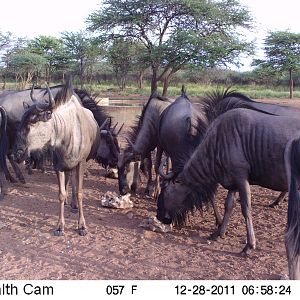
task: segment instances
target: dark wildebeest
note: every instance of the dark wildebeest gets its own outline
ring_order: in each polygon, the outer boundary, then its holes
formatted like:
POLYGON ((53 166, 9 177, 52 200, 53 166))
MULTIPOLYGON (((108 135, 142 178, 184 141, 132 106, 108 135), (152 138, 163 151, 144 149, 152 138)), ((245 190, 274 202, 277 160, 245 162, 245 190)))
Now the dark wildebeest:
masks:
POLYGON ((298 190, 300 181, 300 134, 298 133, 287 143, 285 151, 285 158, 286 170, 288 181, 289 190, 288 209, 288 214, 287 227, 285 237, 285 242, 288 261, 289 271, 289 278, 295 280, 295 279, 300 280, 300 199, 298 190))
MULTIPOLYGON (((236 108, 245 108, 265 112, 270 114, 294 117, 300 118, 300 110, 296 108, 271 104, 262 103, 254 101, 242 94, 228 89, 223 92, 219 90, 207 95, 200 103, 191 103, 188 98, 183 88, 181 97, 178 98, 165 109, 160 118, 158 135, 159 139, 159 145, 171 159, 172 167, 172 173, 167 175, 160 172, 160 175, 164 178, 172 177, 181 172, 185 164, 196 148, 201 142, 208 126, 215 118, 227 111, 236 108)), ((285 192, 282 192, 278 198, 270 205, 273 206, 279 202, 284 196, 285 192)), ((219 222, 218 213, 215 212, 218 224, 219 222)))
POLYGON ((83 176, 86 165, 86 160, 97 158, 97 150, 101 140, 100 135, 101 127, 100 129, 91 111, 83 107, 80 101, 73 91, 71 80, 69 78, 65 86, 56 96, 54 100, 50 90, 46 89, 49 95, 49 104, 42 104, 38 103, 31 106, 25 113, 20 124, 14 150, 14 155, 19 162, 28 154, 32 151, 43 149, 46 145, 52 149, 54 154, 53 164, 57 174, 59 187, 60 212, 58 224, 54 234, 59 236, 63 234, 65 222, 64 217, 64 204, 67 196, 65 178, 65 172, 72 171, 72 176, 76 183, 76 196, 78 203, 79 214, 78 223, 78 231, 80 235, 85 235, 87 230, 82 207, 83 189, 82 185, 83 181, 83 176))
MULTIPOLYGON (((7 116, 7 127, 5 132, 1 132, 1 137, 5 137, 8 143, 6 149, 1 148, 1 153, 0 155, 5 157, 7 156, 12 166, 17 177, 21 182, 26 183, 23 175, 17 164, 13 160, 12 154, 13 150, 13 147, 17 133, 17 130, 23 115, 27 108, 33 104, 30 94, 33 90, 29 89, 28 90, 18 91, 12 91, 8 92, 3 95, 0 95, 0 105, 5 109, 7 116)), ((48 99, 48 96, 45 89, 35 89, 36 97, 40 103, 47 103, 48 99)), ((9 172, 6 163, 4 159, 1 166, 7 179, 12 182, 17 182, 9 172)), ((57 86, 51 88, 53 95, 55 96, 62 86, 57 86)))
POLYGON ((233 109, 219 116, 208 128, 204 138, 184 167, 182 172, 176 178, 163 188, 158 200, 157 209, 157 218, 164 223, 169 224, 173 222, 181 226, 186 219, 187 213, 196 208, 200 208, 214 198, 218 183, 229 191, 225 204, 225 211, 222 223, 213 236, 224 236, 235 201, 235 192, 239 191, 242 212, 246 222, 247 234, 247 242, 242 253, 247 254, 250 250, 255 248, 256 244, 251 215, 251 203, 250 184, 259 185, 273 190, 282 191, 287 191, 287 181, 284 160, 284 151, 286 144, 291 137, 300 130, 300 119, 282 116, 270 115, 247 109, 233 109))
MULTIPOLYGON (((142 112, 134 126, 132 126, 127 139, 128 143, 118 162, 118 171, 119 191, 122 196, 136 187, 136 182, 130 186, 127 178, 132 176, 134 169, 130 166, 130 162, 140 160, 145 163, 145 170, 147 170, 148 182, 147 181, 146 193, 150 192, 149 191, 152 180, 152 164, 151 153, 158 145, 158 138, 157 134, 159 118, 161 114, 172 101, 168 99, 160 97, 155 94, 153 94, 149 99, 143 108, 142 112)), ((162 152, 157 148, 156 160, 159 161, 155 169, 157 175, 158 172, 158 168, 162 152)), ((156 184, 158 179, 156 175, 156 184)))
POLYGON ((6 182, 6 178, 3 176, 4 174, 3 166, 5 165, 6 156, 2 154, 6 151, 6 150, 8 146, 8 143, 6 135, 4 134, 6 130, 7 122, 7 117, 5 109, 1 106, 0 107, 0 148, 4 151, 0 150, 0 190, 1 188, 0 195, 0 200, 2 200, 7 191, 6 182))
POLYGON ((122 124, 118 130, 117 129, 118 122, 112 128, 111 125, 112 121, 110 116, 104 111, 102 107, 98 106, 95 101, 86 91, 82 90, 74 89, 75 93, 79 96, 83 106, 88 109, 92 112, 94 117, 98 124, 98 126, 102 128, 100 133, 101 135, 101 142, 98 148, 97 153, 97 162, 103 165, 104 168, 110 167, 115 169, 117 166, 119 153, 120 151, 118 140, 117 138, 123 127, 122 124), (104 123, 108 118, 108 122, 103 126, 104 123))

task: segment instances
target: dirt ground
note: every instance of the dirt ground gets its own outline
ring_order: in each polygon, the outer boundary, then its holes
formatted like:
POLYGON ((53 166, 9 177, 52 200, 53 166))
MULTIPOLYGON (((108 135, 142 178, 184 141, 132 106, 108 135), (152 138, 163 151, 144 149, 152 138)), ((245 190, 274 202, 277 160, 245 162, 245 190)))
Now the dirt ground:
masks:
MULTIPOLYGON (((64 237, 55 237, 52 233, 58 219, 58 190, 55 173, 49 168, 44 174, 38 171, 26 176, 27 183, 10 185, 8 194, 0 204, 0 255, 1 259, 0 270, 0 280, 23 279, 177 279, 277 279, 282 275, 287 273, 287 263, 284 242, 284 232, 286 224, 287 200, 276 208, 266 207, 279 193, 254 186, 252 188, 253 221, 257 242, 257 247, 248 258, 243 258, 239 254, 243 247, 246 239, 246 230, 239 203, 236 204, 229 226, 226 238, 216 241, 208 241, 207 237, 216 229, 212 210, 206 210, 202 216, 198 213, 190 217, 188 224, 182 229, 167 233, 155 233, 139 227, 143 219, 156 214, 156 204, 154 200, 143 196, 143 186, 140 190, 140 196, 131 196, 135 207, 125 210, 104 208, 99 201, 106 191, 117 191, 118 187, 117 180, 105 178, 103 169, 91 160, 88 166, 89 173, 84 180, 84 212, 89 232, 82 238, 76 233, 77 215, 72 213, 69 206, 65 206, 66 227, 64 237)), ((225 191, 220 187, 217 197, 219 208, 223 211, 225 191)))

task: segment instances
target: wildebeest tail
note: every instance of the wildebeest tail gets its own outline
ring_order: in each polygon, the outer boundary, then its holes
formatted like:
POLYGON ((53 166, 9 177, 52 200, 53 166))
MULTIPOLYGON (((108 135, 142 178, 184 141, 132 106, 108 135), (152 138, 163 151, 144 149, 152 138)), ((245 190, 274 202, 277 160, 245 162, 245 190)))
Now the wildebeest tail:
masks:
POLYGON ((0 107, 0 113, 1 117, 0 124, 0 167, 2 171, 7 169, 6 160, 6 155, 8 150, 8 146, 7 127, 7 114, 5 109, 1 106, 0 107))
MULTIPOLYGON (((289 151, 288 155, 289 165, 287 172, 290 172, 290 181, 289 192, 288 209, 287 228, 285 238, 285 242, 288 256, 289 264, 292 263, 293 270, 297 264, 296 262, 299 260, 300 250, 300 198, 298 188, 298 183, 300 179, 300 137, 292 141, 289 151)), ((300 272, 300 270, 297 271, 300 272)))

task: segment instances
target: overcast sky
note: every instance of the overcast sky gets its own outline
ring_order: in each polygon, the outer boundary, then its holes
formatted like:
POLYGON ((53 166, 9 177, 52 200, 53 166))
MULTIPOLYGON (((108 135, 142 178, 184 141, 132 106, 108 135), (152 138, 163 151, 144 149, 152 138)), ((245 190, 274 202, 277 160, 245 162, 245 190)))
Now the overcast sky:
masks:
MULTIPOLYGON (((48 1, 34 0, 8 0, 1 2, 0 29, 1 32, 9 31, 19 37, 25 37, 32 38, 41 35, 50 35, 59 37, 60 33, 64 31, 71 31, 76 32, 85 29, 86 26, 85 21, 89 14, 100 7, 101 0, 52 0, 48 1)), ((257 47, 261 46, 262 42, 268 31, 283 30, 290 30, 291 32, 300 33, 300 0, 240 0, 240 3, 248 7, 257 25, 257 31, 249 35, 249 39, 257 38, 257 47)), ((247 62, 245 62, 245 67, 247 70, 247 62)))

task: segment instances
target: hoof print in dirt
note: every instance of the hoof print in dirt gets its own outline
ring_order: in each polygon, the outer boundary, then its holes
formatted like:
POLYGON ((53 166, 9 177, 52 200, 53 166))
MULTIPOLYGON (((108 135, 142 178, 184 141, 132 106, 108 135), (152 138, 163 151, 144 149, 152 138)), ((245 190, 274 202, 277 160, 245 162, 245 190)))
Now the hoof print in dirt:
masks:
POLYGON ((133 203, 130 199, 130 194, 127 194, 123 196, 118 196, 117 193, 108 191, 101 198, 101 202, 102 206, 107 207, 113 208, 126 209, 131 208, 133 207, 133 203))
POLYGON ((148 218, 143 220, 138 226, 156 232, 161 232, 163 233, 172 231, 172 224, 168 225, 162 223, 155 217, 150 217, 148 218))

